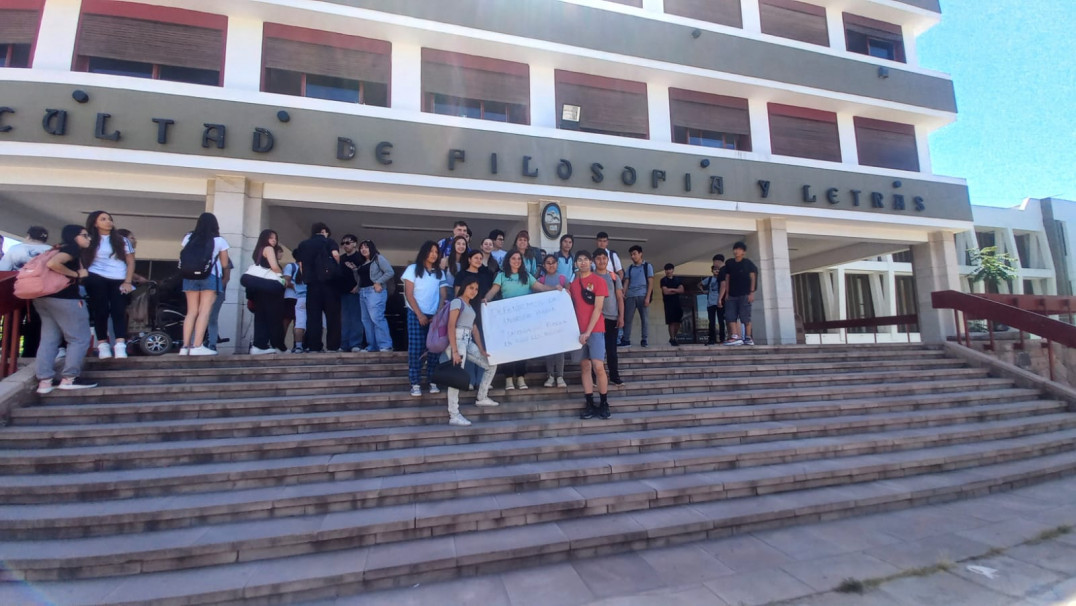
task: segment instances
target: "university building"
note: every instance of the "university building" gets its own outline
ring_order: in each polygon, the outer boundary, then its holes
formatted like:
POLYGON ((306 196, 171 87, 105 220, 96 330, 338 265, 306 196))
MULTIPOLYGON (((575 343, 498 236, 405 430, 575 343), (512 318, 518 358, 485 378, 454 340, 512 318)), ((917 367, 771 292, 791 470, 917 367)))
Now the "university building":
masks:
MULTIPOLYGON (((29 224, 83 223, 87 213, 101 208, 138 236, 140 269, 174 265, 181 239, 201 211, 215 212, 241 272, 261 229, 273 228, 289 248, 308 235, 313 220, 374 240, 396 267, 410 264, 421 241, 447 236, 455 219, 466 219, 478 238, 498 227, 510 235, 528 228, 534 243, 552 251, 560 233, 576 234, 577 248, 591 248, 597 231, 607 231, 625 262, 629 245, 639 243, 655 268, 674 262, 681 276, 705 276, 713 253, 730 254, 733 242, 743 239, 760 271, 754 323, 758 343, 795 342, 795 301, 812 271, 902 251, 907 271, 893 276, 893 300, 919 312, 923 340, 939 340, 951 330, 952 314, 930 309, 930 292, 961 287, 955 235, 974 230, 965 181, 932 173, 927 136, 957 119, 953 83, 947 75, 919 67, 915 38, 941 20, 939 0, 541 0, 428 2, 424 0, 145 0, 0 0, 0 230, 17 235, 29 224)), ((232 280, 221 330, 245 351, 244 317, 238 280, 232 280)))

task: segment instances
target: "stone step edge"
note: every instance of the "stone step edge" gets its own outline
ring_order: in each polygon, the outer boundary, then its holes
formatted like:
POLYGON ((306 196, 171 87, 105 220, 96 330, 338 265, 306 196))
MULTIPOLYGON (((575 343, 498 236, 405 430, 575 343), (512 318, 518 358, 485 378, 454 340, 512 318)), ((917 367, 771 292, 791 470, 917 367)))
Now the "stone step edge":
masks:
MULTIPOLYGON (((91 472, 67 476, 0 476, 0 503, 19 505, 42 503, 42 498, 54 504, 62 496, 64 502, 87 499, 92 495, 95 501, 206 493, 221 490, 242 490, 240 484, 275 478, 289 478, 289 484, 299 485, 338 480, 334 477, 341 475, 357 480, 391 476, 390 471, 403 469, 417 474, 434 473, 448 469, 481 469, 482 465, 468 465, 479 460, 472 457, 454 459, 445 455, 427 459, 420 448, 384 452, 389 457, 380 461, 384 466, 371 468, 370 461, 330 462, 331 455, 297 457, 287 466, 272 464, 289 459, 267 459, 265 467, 251 469, 239 463, 240 470, 219 469, 233 464, 227 463, 208 464, 213 470, 201 471, 199 465, 184 466, 190 474, 132 478, 84 479, 88 475, 123 475, 125 471, 91 472), (193 490, 196 484, 209 484, 206 490, 193 490), (24 483, 21 479, 44 480, 39 484, 24 483), (179 492, 162 492, 178 486, 184 489, 179 492), (129 494, 137 488, 147 492, 129 494), (324 462, 313 463, 314 458, 324 462)), ((513 441, 512 448, 502 451, 484 451, 504 465, 538 464, 549 461, 571 461, 604 457, 601 453, 614 447, 622 438, 619 434, 607 434, 614 442, 587 442, 588 450, 576 450, 554 459, 543 453, 542 443, 550 440, 539 438, 524 447, 513 441)), ((1044 431, 1048 425, 1068 425, 1069 413, 1057 413, 993 423, 990 429, 993 435, 1017 432, 1019 436, 1044 431)), ((769 442, 750 442, 787 448, 771 456, 808 455, 802 442, 814 438, 794 438, 769 442)), ((954 432, 939 435, 993 437, 984 431, 980 422, 949 426, 954 432)), ((690 455, 692 451, 725 448, 721 446, 691 446, 672 450, 653 450, 637 454, 650 456, 667 452, 678 457, 690 455)), ((875 448, 894 438, 883 431, 873 433, 864 445, 875 448)), ((821 454, 832 454, 839 444, 818 449, 821 454)), ((862 439, 862 434, 846 434, 835 438, 840 444, 841 438, 862 439)), ((750 458, 765 457, 767 453, 750 452, 750 458)), ((919 436, 900 438, 914 442, 924 440, 919 436)), ((282 483, 250 487, 256 489, 284 485, 282 483)), ((460 451, 457 456, 470 454, 460 451)))
MULTIPOLYGON (((0 430, 0 451, 18 448, 60 448, 62 442, 82 438, 132 437, 142 435, 163 437, 170 433, 213 432, 299 427, 314 430, 282 432, 265 436, 307 433, 323 433, 318 426, 343 427, 351 423, 362 423, 352 429, 422 428, 445 424, 447 412, 437 406, 412 406, 387 409, 363 409, 348 411, 325 411, 263 415, 114 422, 101 422, 90 424, 14 425, 0 430), (36 447, 19 444, 23 441, 48 441, 49 445, 36 447), (415 420, 428 422, 415 424, 415 420)), ((648 408, 668 404, 660 398, 652 404, 645 402, 653 396, 639 395, 618 398, 612 403, 620 421, 628 410, 633 414, 633 419, 646 419, 690 414, 717 413, 727 409, 733 418, 750 415, 750 411, 783 407, 811 412, 814 405, 819 413, 836 408, 863 407, 869 409, 884 408, 884 403, 902 396, 881 396, 849 404, 848 400, 795 401, 791 402, 706 406, 710 401, 694 401, 690 407, 648 408)), ((533 410, 513 410, 513 404, 484 408, 463 403, 464 409, 477 419, 498 418, 482 426, 490 430, 502 427, 491 423, 515 423, 518 428, 533 425, 551 425, 568 420, 575 420, 581 407, 577 403, 558 402, 558 406, 532 412, 563 413, 521 417, 513 415, 528 414, 533 410)))
MULTIPOLYGON (((398 484, 389 489, 362 487, 363 480, 320 483, 338 488, 336 492, 320 492, 313 496, 276 497, 209 505, 164 504, 171 506, 132 511, 130 506, 140 499, 123 500, 124 512, 30 518, 6 515, 13 509, 28 508, 0 506, 0 535, 4 540, 67 539, 136 533, 171 528, 262 519, 270 512, 273 519, 303 515, 312 508, 341 511, 332 504, 350 504, 350 510, 390 506, 404 503, 377 504, 377 500, 387 497, 409 503, 505 494, 521 485, 556 482, 556 486, 536 486, 540 490, 570 487, 566 483, 581 477, 589 480, 582 485, 614 484, 621 481, 689 476, 755 468, 770 469, 823 459, 834 460, 876 457, 880 454, 897 454, 899 459, 917 452, 928 457, 914 463, 904 460, 895 465, 903 471, 912 466, 929 468, 945 449, 960 450, 960 454, 945 458, 946 463, 982 461, 984 456, 1001 457, 1004 453, 1032 449, 1056 451, 1060 448, 1076 449, 1076 414, 1066 424, 1052 422, 1045 425, 1065 427, 1050 429, 1048 433, 1009 432, 1016 435, 985 437, 979 432, 971 431, 922 438, 910 444, 887 443, 883 440, 850 443, 815 453, 807 453, 786 446, 783 450, 753 452, 745 459, 735 452, 699 452, 672 453, 663 461, 628 456, 613 465, 601 460, 581 461, 591 467, 566 470, 555 464, 542 469, 541 463, 500 467, 506 474, 463 480, 430 482, 415 473, 410 484, 398 484), (491 489, 476 494, 456 495, 447 494, 471 486, 491 489), (86 526, 92 526, 90 534, 63 531, 86 526), (194 518, 193 524, 170 525, 161 523, 194 518), (151 528, 137 527, 133 524, 151 524, 151 528)), ((174 495, 174 500, 194 501, 208 496, 204 493, 199 495, 174 495)), ((804 476, 804 480, 823 479, 817 473, 804 476)), ((763 473, 767 485, 779 481, 763 473)), ((65 509, 75 510, 86 504, 80 503, 65 509)), ((229 491, 231 496, 241 496, 243 491, 229 491)), ((883 464, 881 469, 891 469, 895 464, 883 464)), ((162 498, 150 498, 148 505, 162 498)), ((869 466, 860 473, 875 470, 869 466)), ((52 512, 65 506, 52 507, 52 512)))
MULTIPOLYGON (((1015 383, 1012 379, 988 377, 987 378, 945 379, 938 380, 840 385, 843 389, 837 395, 826 385, 793 388, 783 387, 717 392, 706 385, 697 390, 687 389, 669 393, 650 393, 629 395, 610 386, 610 398, 639 397, 689 400, 700 396, 741 401, 780 397, 793 397, 803 394, 826 394, 840 396, 849 393, 871 392, 882 385, 895 390, 898 385, 913 391, 932 387, 947 388, 951 386, 1000 389, 1015 383)), ((73 413, 100 410, 99 414, 131 414, 175 411, 179 412, 250 408, 273 408, 329 405, 339 403, 356 403, 356 394, 329 394, 293 397, 196 400, 181 400, 133 403, 127 402, 101 403, 86 403, 79 405, 47 405, 35 408, 44 411, 54 408, 63 412, 73 413)), ((564 401, 563 398, 539 399, 544 395, 554 395, 554 391, 536 388, 532 390, 515 390, 513 397, 522 395, 525 399, 505 401, 506 404, 536 407, 552 402, 564 401)), ((390 402, 403 401, 435 406, 444 402, 445 394, 425 394, 420 398, 409 396, 404 392, 382 392, 374 395, 392 394, 390 402)), ((489 392, 494 399, 505 397, 505 389, 496 389, 489 392)), ((473 396, 471 392, 465 392, 462 403, 467 404, 473 396)), ((567 394, 579 398, 582 393, 567 394)))
MULTIPOLYGON (((634 417, 615 414, 611 420, 584 420, 568 417, 540 418, 526 425, 514 420, 495 421, 465 428, 428 425, 396 426, 320 432, 178 441, 122 443, 104 446, 76 446, 64 448, 8 449, 0 452, 0 469, 11 466, 15 460, 21 459, 40 464, 56 464, 91 455, 101 462, 107 457, 117 460, 137 459, 136 455, 173 456, 177 453, 194 454, 208 450, 246 453, 252 446, 258 446, 260 454, 288 448, 311 448, 333 445, 350 448, 336 453, 380 451, 411 447, 400 444, 414 442, 413 446, 438 446, 451 444, 452 439, 469 438, 466 442, 484 444, 525 439, 517 434, 535 434, 535 438, 555 431, 561 433, 557 437, 630 432, 647 432, 676 428, 709 427, 731 418, 741 418, 732 434, 739 435, 751 432, 746 426, 759 423, 785 423, 800 420, 840 423, 842 419, 853 418, 869 425, 882 417, 896 423, 915 413, 923 416, 925 412, 912 401, 898 397, 878 400, 876 406, 841 406, 845 402, 784 403, 757 407, 731 406, 646 411, 634 417), (822 411, 847 408, 852 414, 808 416, 804 419, 789 418, 809 414, 811 405, 822 411), (771 418, 744 422, 743 418, 759 416, 760 411, 771 418), (872 411, 865 414, 853 414, 865 407, 872 411), (885 412, 885 408, 911 408, 885 412), (596 427, 614 431, 594 431, 596 427)), ((1064 408, 1067 404, 1059 400, 1038 399, 976 406, 956 406, 928 409, 925 414, 944 418, 980 414, 1007 414, 1013 409, 1028 411, 1064 408)), ((947 402, 970 404, 966 399, 954 399, 947 402)), ((1032 389, 1031 395, 1040 395, 1032 389)))
MULTIPOLYGON (((830 374, 821 372, 807 374, 754 376, 699 378, 676 380, 637 382, 636 387, 645 386, 650 389, 686 383, 691 386, 707 387, 711 389, 788 382, 803 383, 829 381, 852 381, 908 378, 904 370, 885 371, 871 370, 863 372, 830 374)), ((195 396, 204 393, 243 393, 250 397, 261 397, 266 392, 295 395, 306 395, 293 393, 308 390, 340 390, 365 387, 366 378, 334 379, 331 385, 320 384, 306 379, 267 382, 257 381, 246 382, 198 383, 175 384, 170 387, 181 388, 168 394, 176 400, 185 399, 177 396, 195 396)), ((133 398, 141 396, 160 396, 161 385, 135 385, 131 386, 104 386, 84 391, 55 391, 42 397, 43 402, 74 400, 98 399, 111 396, 116 397, 133 398)), ((933 369, 921 374, 928 376, 988 376, 987 369, 963 366, 954 368, 933 369)), ((386 392, 393 392, 397 397, 404 396, 404 391, 394 384, 395 389, 348 394, 354 396, 383 397, 386 392)))
MULTIPOLYGON (((0 580, 34 581, 100 577, 201 567, 238 561, 267 560, 312 552, 315 541, 330 551, 366 545, 376 548, 391 543, 408 542, 407 528, 424 528, 434 533, 419 531, 419 536, 427 540, 450 539, 457 542, 477 532, 494 529, 509 530, 514 526, 530 526, 544 522, 582 519, 641 510, 657 512, 670 506, 690 504, 694 508, 737 508, 752 511, 743 515, 750 520, 759 510, 752 497, 832 486, 827 480, 839 478, 841 474, 834 469, 797 480, 794 473, 791 481, 803 486, 783 490, 777 480, 757 482, 742 481, 743 486, 729 490, 741 492, 730 499, 718 499, 722 491, 691 493, 683 489, 668 491, 669 496, 661 497, 656 490, 645 500, 624 503, 624 495, 606 495, 590 498, 580 495, 572 500, 499 509, 500 518, 482 528, 478 522, 491 519, 483 511, 443 515, 420 519, 380 522, 381 534, 358 533, 363 527, 349 526, 282 536, 276 535, 253 539, 177 547, 161 547, 158 540, 150 550, 117 552, 61 558, 20 558, 13 554, 3 554, 8 568, 0 572, 0 580), (513 517, 524 519, 514 520, 506 514, 518 510, 513 517)), ((1024 476, 1039 477, 1044 469, 1051 472, 1076 470, 1076 453, 1070 440, 1061 454, 1027 453, 1022 459, 1014 453, 1012 460, 980 466, 971 460, 966 468, 955 470, 980 479, 974 484, 990 486, 997 481, 996 472, 1007 465, 1009 469, 1002 478, 1014 481, 1024 476), (1029 473, 1023 464, 1029 461, 1039 462, 1029 473)), ((921 468, 912 476, 897 468, 888 477, 884 471, 863 472, 861 478, 837 483, 840 488, 869 491, 895 484, 906 484, 924 475, 945 480, 944 457, 935 465, 944 468, 928 471, 921 468)), ((70 548, 81 540, 56 541, 70 548)), ((922 491, 928 497, 940 488, 936 487, 922 491)), ((797 506, 794 511, 812 511, 813 507, 797 506)), ((862 502, 876 504, 878 497, 868 498, 862 502)))

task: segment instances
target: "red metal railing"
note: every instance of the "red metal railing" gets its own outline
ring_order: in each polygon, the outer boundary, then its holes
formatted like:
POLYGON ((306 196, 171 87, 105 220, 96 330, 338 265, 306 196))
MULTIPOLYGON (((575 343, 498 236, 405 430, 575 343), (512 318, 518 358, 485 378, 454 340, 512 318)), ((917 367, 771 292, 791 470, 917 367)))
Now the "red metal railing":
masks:
MULTIPOLYGON (((1070 297, 1046 297, 1031 295, 975 295, 954 291, 932 292, 932 304, 935 309, 953 309, 957 328, 957 342, 961 342, 961 331, 965 346, 972 347, 968 326, 968 319, 981 319, 993 323, 1001 323, 1018 330, 1020 341, 1014 347, 1021 349, 1025 348, 1024 332, 1040 337, 1048 356, 1050 379, 1054 380, 1054 353, 1051 344, 1056 342, 1067 347, 1076 347, 1076 326, 1050 318, 1045 314, 1056 315, 1071 313, 1067 309, 1076 308, 1073 301, 1062 303, 1070 297), (1032 307, 1035 311, 1020 308, 1023 306, 1032 307)), ((993 330, 987 330, 990 338, 989 349, 994 352, 996 348, 993 330)))
MULTIPOLYGON (((914 314, 906 315, 830 321, 804 323, 804 332, 813 334, 825 332, 829 330, 845 330, 851 328, 875 328, 885 326, 899 325, 918 326, 918 316, 914 314)), ((911 343, 911 331, 907 331, 907 338, 911 343)), ((874 331, 874 340, 876 344, 878 332, 874 331)))
POLYGON ((2 336, 0 340, 0 379, 9 376, 16 371, 20 344, 20 336, 22 316, 26 309, 27 302, 14 296, 14 283, 17 272, 11 272, 0 272, 0 329, 2 336))

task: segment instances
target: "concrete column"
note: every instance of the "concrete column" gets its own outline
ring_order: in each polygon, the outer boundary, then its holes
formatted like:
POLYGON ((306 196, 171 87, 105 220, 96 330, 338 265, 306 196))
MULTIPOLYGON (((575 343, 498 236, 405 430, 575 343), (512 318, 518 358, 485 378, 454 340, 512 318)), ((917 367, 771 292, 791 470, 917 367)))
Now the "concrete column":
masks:
MULTIPOLYGON (((886 307, 883 315, 897 316, 897 303, 896 274, 892 266, 892 261, 890 261, 890 266, 884 277, 885 279, 884 289, 886 293, 886 307)), ((886 331, 893 335, 897 335, 898 326, 889 326, 886 331)))
POLYGON ((242 16, 231 16, 228 21, 223 87, 256 92, 261 90, 262 56, 263 20, 242 16))
POLYGON ((915 128, 915 134, 916 146, 919 163, 919 172, 926 174, 933 174, 932 162, 930 153, 928 133, 926 128, 918 124, 915 128))
POLYGON ((743 28, 745 32, 757 34, 761 33, 760 12, 758 0, 740 0, 743 28))
POLYGON ((767 102, 763 99, 748 98, 752 151, 767 159, 772 153, 770 127, 767 102))
POLYGON ((252 316, 246 309, 239 280, 241 275, 252 262, 252 253, 260 233, 266 224, 267 210, 262 199, 263 184, 247 181, 244 177, 220 176, 208 182, 206 210, 216 215, 220 228, 221 236, 230 243, 229 257, 234 266, 225 294, 225 302, 221 309, 219 321, 221 336, 232 339, 220 349, 222 353, 241 353, 247 351, 252 337, 252 316))
POLYGON ((556 128, 560 110, 556 105, 554 67, 550 64, 530 64, 530 118, 532 126, 548 128, 556 128))
POLYGON ((858 148, 855 132, 854 118, 852 114, 841 112, 837 114, 837 122, 840 148, 841 152, 842 163, 848 165, 859 165, 858 148))
POLYGON ((903 42, 906 62, 908 66, 919 67, 919 62, 917 48, 916 44, 917 40, 916 35, 906 29, 903 31, 903 42))
MULTIPOLYGON (((527 230, 530 236, 530 245, 547 250, 557 250, 557 244, 551 249, 545 243, 550 241, 545 239, 542 231, 540 214, 542 204, 539 202, 529 202, 527 209, 527 230)), ((506 249, 511 250, 515 249, 515 234, 506 237, 513 239, 510 245, 506 242, 506 249)))
POLYGON ((913 266, 918 301, 919 319, 919 327, 922 341, 928 343, 940 343, 956 333, 952 310, 944 309, 933 309, 931 302, 931 293, 944 290, 960 290, 960 280, 954 239, 950 233, 940 232, 930 232, 928 242, 912 246, 913 266))
POLYGON ((843 7, 835 6, 826 6, 826 16, 829 41, 829 45, 832 49, 840 51, 846 51, 846 44, 843 20, 843 7))
POLYGON ((36 42, 32 68, 37 69, 63 71, 71 71, 73 60, 78 25, 82 4, 81 0, 47 0, 44 5, 41 17, 38 38, 36 42))
POLYGON ((657 13, 664 13, 664 0, 643 0, 643 8, 645 11, 657 13))
POLYGON ((393 109, 418 112, 422 111, 421 86, 421 46, 417 44, 398 42, 394 42, 392 48, 391 76, 392 80, 390 105, 393 109))
POLYGON ((669 86, 665 84, 648 83, 647 88, 650 140, 665 142, 671 141, 672 137, 671 112, 669 94, 669 86))
POLYGON ((748 258, 753 259, 759 270, 752 313, 752 335, 756 342, 768 344, 796 344, 796 332, 794 304, 791 294, 793 292, 786 223, 783 218, 758 219, 756 234, 748 237, 748 258))

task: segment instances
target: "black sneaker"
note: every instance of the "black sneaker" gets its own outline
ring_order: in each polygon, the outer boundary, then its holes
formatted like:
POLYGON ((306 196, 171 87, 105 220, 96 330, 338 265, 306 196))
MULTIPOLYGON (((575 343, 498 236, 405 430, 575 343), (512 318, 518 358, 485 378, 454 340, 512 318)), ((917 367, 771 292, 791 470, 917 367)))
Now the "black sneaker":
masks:
POLYGON ((617 378, 611 378, 610 381, 611 383, 619 386, 624 384, 624 381, 619 377, 615 377, 617 378))
POLYGON ((98 383, 79 377, 77 377, 70 381, 66 379, 61 381, 58 387, 61 390, 75 390, 92 388, 97 387, 98 383))
POLYGON ((640 346, 644 348, 648 348, 648 342, 644 340, 640 344, 640 346))
POLYGON ((670 339, 669 342, 670 345, 676 347, 674 346, 679 346, 679 344, 677 340, 675 339, 670 339))
POLYGON ((594 418, 598 411, 596 405, 591 401, 587 401, 583 410, 580 415, 580 418, 585 420, 594 418))
POLYGON ((604 420, 611 418, 611 414, 608 402, 604 402, 599 406, 597 414, 600 418, 604 420))
POLYGON ((626 347, 631 347, 631 345, 630 341, 621 341, 616 345, 619 347, 623 347, 628 348, 626 347))

